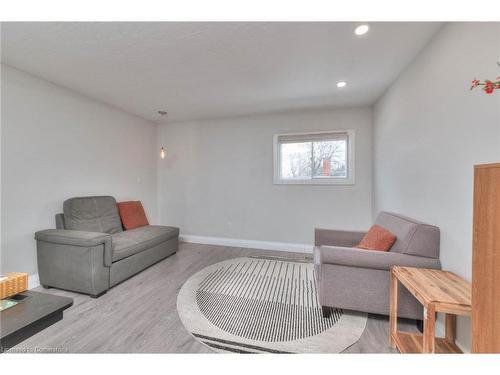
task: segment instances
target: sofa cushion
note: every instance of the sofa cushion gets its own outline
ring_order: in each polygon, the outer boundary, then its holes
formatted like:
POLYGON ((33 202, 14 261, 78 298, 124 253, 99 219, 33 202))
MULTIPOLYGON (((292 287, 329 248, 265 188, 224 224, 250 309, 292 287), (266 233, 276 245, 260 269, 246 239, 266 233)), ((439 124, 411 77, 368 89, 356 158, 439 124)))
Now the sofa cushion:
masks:
POLYGON ((63 205, 64 213, 64 221, 66 229, 106 233, 112 234, 121 232, 123 230, 117 207, 116 200, 110 196, 95 196, 91 197, 77 197, 66 200, 63 205))
POLYGON ((139 201, 129 201, 125 202, 120 202, 117 204, 121 220, 124 228, 127 230, 149 225, 148 221, 141 202, 139 201))
POLYGON ((114 262, 146 250, 163 242, 179 236, 179 229, 174 227, 149 225, 113 234, 112 237, 112 247, 113 251, 112 260, 114 262))
POLYGON ((395 234, 397 238, 390 251, 412 255, 434 258, 439 258, 439 250, 440 232, 438 227, 430 225, 396 214, 385 212, 381 212, 375 220, 375 224, 384 228, 395 234))
POLYGON ((355 247, 362 249, 381 251, 388 251, 393 245, 396 240, 396 236, 389 231, 377 225, 373 225, 359 243, 355 247))

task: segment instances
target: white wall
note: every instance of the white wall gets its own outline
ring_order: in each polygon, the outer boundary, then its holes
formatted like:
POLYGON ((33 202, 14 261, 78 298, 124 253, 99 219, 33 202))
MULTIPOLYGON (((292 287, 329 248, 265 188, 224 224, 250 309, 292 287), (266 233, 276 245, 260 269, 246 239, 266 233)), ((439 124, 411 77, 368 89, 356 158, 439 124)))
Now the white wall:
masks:
POLYGON ((160 223, 180 226, 182 233, 191 235, 300 244, 312 244, 314 227, 365 229, 369 226, 371 218, 372 151, 371 110, 367 108, 310 111, 177 123, 160 126, 158 147, 165 147, 167 155, 166 159, 158 161, 158 196, 160 223), (356 129, 356 184, 352 186, 273 185, 273 134, 278 133, 324 130, 356 129))
MULTIPOLYGON (((498 162, 500 158, 500 99, 498 94, 487 95, 480 91, 469 91, 470 81, 474 78, 495 78, 500 74, 496 62, 500 53, 499 46, 499 25, 492 23, 459 23, 447 24, 377 103, 374 110, 374 213, 383 210, 398 212, 439 226, 441 230, 441 260, 444 269, 453 271, 470 280, 471 274, 473 164, 498 162)), ((465 348, 470 344, 468 319, 459 319, 458 340, 465 348)))
POLYGON ((62 202, 71 196, 100 195, 113 195, 118 200, 141 200, 151 221, 156 222, 156 159, 158 151, 156 147, 156 127, 148 122, 2 64, 1 161, 2 202, 1 221, 2 242, 1 247, 1 272, 16 271, 37 274, 36 247, 33 237, 35 231, 55 227, 54 214, 62 211, 62 202))

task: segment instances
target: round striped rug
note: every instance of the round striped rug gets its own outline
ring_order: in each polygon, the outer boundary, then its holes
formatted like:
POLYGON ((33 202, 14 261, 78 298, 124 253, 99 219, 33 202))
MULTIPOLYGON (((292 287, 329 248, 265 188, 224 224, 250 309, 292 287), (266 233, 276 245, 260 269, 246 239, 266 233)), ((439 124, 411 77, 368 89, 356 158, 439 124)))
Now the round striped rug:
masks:
POLYGON ((367 317, 365 313, 333 309, 330 317, 326 319, 322 317, 322 312, 319 304, 314 267, 312 263, 296 261, 286 258, 261 258, 246 257, 233 259, 212 265, 193 275, 183 286, 178 295, 177 307, 180 318, 187 330, 199 341, 218 352, 259 353, 339 353, 357 341, 365 328, 367 317))

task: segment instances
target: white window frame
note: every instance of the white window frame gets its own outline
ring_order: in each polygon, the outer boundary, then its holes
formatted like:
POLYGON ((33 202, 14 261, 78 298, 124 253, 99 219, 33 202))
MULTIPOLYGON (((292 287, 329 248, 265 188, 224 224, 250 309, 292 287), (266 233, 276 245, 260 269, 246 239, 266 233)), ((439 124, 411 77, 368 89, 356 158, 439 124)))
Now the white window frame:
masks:
POLYGON ((273 137, 273 183, 280 185, 355 185, 355 130, 350 129, 348 130, 336 130, 326 131, 308 132, 296 133, 274 134, 273 137), (281 170, 280 149, 281 145, 279 142, 279 136, 312 136, 332 133, 347 134, 347 177, 316 178, 302 179, 281 179, 281 170))

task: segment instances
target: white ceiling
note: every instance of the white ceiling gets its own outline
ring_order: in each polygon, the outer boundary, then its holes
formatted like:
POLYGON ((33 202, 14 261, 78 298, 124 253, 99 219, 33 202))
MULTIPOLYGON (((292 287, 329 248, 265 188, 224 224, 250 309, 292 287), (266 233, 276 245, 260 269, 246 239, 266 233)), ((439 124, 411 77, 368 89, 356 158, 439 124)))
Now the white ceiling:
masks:
POLYGON ((331 106, 356 106, 371 105, 440 28, 440 23, 371 23, 370 32, 362 37, 354 35, 355 23, 332 22, 328 23, 196 23, 192 22, 158 23, 2 23, 2 59, 4 63, 92 97, 154 122, 188 120, 331 106), (336 86, 337 80, 348 80, 348 86, 340 91, 336 86), (157 112, 160 108, 168 111, 167 118, 160 118, 157 112))

